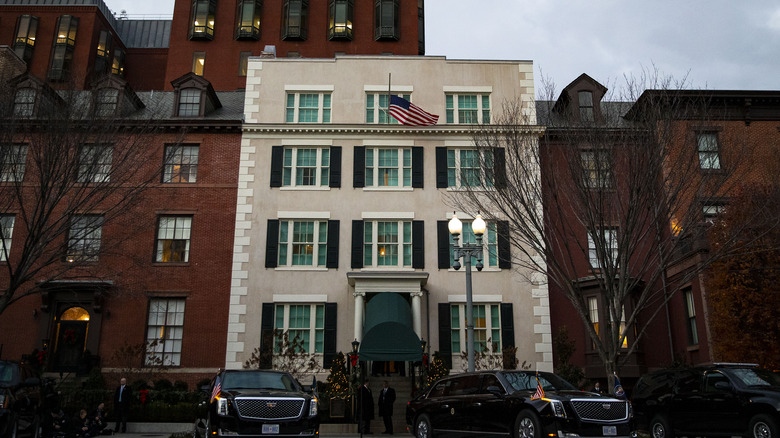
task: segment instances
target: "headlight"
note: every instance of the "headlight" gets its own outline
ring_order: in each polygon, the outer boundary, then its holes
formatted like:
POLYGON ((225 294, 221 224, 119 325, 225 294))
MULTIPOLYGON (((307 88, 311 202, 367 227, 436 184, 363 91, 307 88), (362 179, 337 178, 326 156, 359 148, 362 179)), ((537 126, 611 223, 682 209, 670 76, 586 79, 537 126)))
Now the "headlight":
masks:
POLYGON ((316 398, 312 398, 310 401, 310 405, 309 414, 310 417, 314 417, 317 416, 318 410, 318 402, 316 398))
POLYGON ((218 397, 217 400, 217 413, 220 415, 228 415, 228 400, 225 398, 218 397))
POLYGON ((546 399, 550 403, 553 410, 555 416, 561 418, 567 418, 567 416, 562 401, 558 400, 554 400, 546 399))

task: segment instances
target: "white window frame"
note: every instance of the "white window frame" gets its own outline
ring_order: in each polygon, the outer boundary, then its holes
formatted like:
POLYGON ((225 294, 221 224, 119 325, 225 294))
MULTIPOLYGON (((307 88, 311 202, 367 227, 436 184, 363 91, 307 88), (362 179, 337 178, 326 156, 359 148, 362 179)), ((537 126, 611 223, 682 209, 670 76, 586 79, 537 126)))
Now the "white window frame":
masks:
POLYGON ((447 169, 448 189, 460 189, 466 187, 492 187, 494 184, 494 177, 493 172, 486 169, 487 165, 493 162, 492 152, 488 150, 479 150, 475 148, 447 148, 447 169), (464 185, 464 171, 462 164, 464 159, 463 152, 469 152, 483 155, 476 158, 476 167, 470 167, 467 169, 475 169, 478 173, 479 183, 475 185, 464 185))
POLYGON ((116 114, 120 96, 120 90, 116 88, 111 88, 107 87, 96 90, 95 105, 95 114, 99 117, 112 117, 116 114))
POLYGON ((14 227, 15 223, 15 215, 11 214, 2 214, 0 217, 0 231, 2 234, 0 240, 3 246, 0 249, 0 261, 4 262, 8 260, 8 255, 10 254, 14 227))
MULTIPOLYGON (((493 344, 497 344, 496 354, 500 354, 502 346, 501 341, 501 320, 500 303, 472 303, 472 312, 484 311, 484 325, 480 326, 480 319, 475 319, 474 329, 475 351, 481 352, 485 349, 487 340, 490 339, 493 344)), ((451 329, 451 347, 453 355, 459 355, 466 350, 467 340, 466 303, 451 303, 450 307, 451 329)))
POLYGON ((363 242, 363 268, 382 269, 412 269, 412 264, 413 228, 411 219, 364 219, 363 242), (397 227, 397 242, 378 242, 379 234, 379 229, 386 227, 393 224, 397 227), (395 264, 379 264, 380 260, 388 257, 388 249, 394 247, 397 255, 397 260, 395 264), (408 240, 405 232, 408 230, 408 240))
POLYGON ((326 268, 327 262, 327 244, 328 220, 319 219, 279 218, 279 225, 278 254, 277 266, 284 269, 297 268, 326 268), (300 263, 295 263, 295 255, 294 253, 296 246, 309 246, 311 253, 311 263, 306 264, 300 263), (313 230, 311 239, 295 241, 295 225, 311 224, 313 230))
MULTIPOLYGON (((483 253, 483 270, 499 270, 498 243, 497 222, 493 221, 486 221, 486 230, 482 237, 483 253)), ((465 244, 476 244, 476 237, 473 232, 472 225, 473 219, 462 219, 462 231, 458 241, 458 246, 461 247, 465 244)), ((450 269, 453 270, 452 266, 454 262, 454 245, 453 236, 449 233, 449 247, 450 269)), ((477 258, 471 257, 471 267, 472 271, 476 270, 477 258)))
POLYGON ((147 333, 146 337, 147 345, 145 360, 145 365, 179 366, 181 362, 182 346, 184 326, 185 298, 150 298, 149 303, 149 309, 147 321, 147 333))
POLYGON ((446 120, 448 124, 491 124, 491 92, 460 92, 456 93, 452 92, 445 95, 446 111, 446 120), (477 108, 461 108, 462 105, 461 98, 477 98, 477 108), (472 120, 466 116, 465 111, 476 111, 476 116, 477 120, 472 120))
POLYGON ((582 168, 582 176, 585 187, 592 189, 610 189, 613 185, 612 164, 610 152, 604 149, 591 149, 589 150, 584 150, 580 152, 580 157, 582 168))
POLYGON ((688 332, 688 338, 687 340, 690 346, 698 345, 699 343, 696 321, 696 312, 693 291, 687 288, 684 292, 684 296, 686 308, 686 315, 687 321, 686 321, 688 332))
POLYGON ((18 143, 1 145, 3 149, 2 160, 2 172, 0 172, 0 182, 19 182, 23 181, 25 171, 28 148, 28 144, 18 143))
POLYGON ((181 145, 165 145, 165 158, 163 179, 163 183, 193 183, 197 182, 198 165, 199 157, 199 145, 191 144, 185 144, 181 145))
POLYGON ((411 147, 395 147, 365 146, 365 187, 370 188, 412 188, 412 151, 411 147), (394 166, 390 166, 385 163, 380 163, 380 156, 388 151, 395 152, 396 156, 395 158, 396 162, 394 166), (395 170, 397 184, 393 185, 383 183, 382 172, 385 169, 391 172, 395 170))
MULTIPOLYGON (((296 331, 308 332, 308 343, 305 338, 303 347, 306 353, 320 355, 324 353, 324 327, 325 303, 275 303, 274 310, 274 329, 283 332, 288 332, 290 343, 294 339, 296 331), (290 311, 291 307, 295 307, 296 309, 309 308, 309 320, 305 322, 309 325, 299 328, 290 328, 290 311), (317 314, 318 310, 321 314, 319 318, 317 314)), ((278 353, 275 340, 274 347, 274 354, 278 353)))
POLYGON ((715 221, 716 218, 725 213, 726 209, 726 204, 704 204, 702 208, 703 221, 706 223, 711 224, 715 221))
POLYGON ((314 146, 284 146, 282 160, 282 187, 317 188, 328 188, 330 179, 330 147, 314 146), (316 150, 316 164, 313 166, 308 166, 298 165, 299 153, 306 150, 316 150), (303 184, 298 182, 298 177, 305 178, 299 174, 306 169, 314 169, 314 184, 303 184), (323 164, 327 158, 327 167, 323 164))
POLYGON ((332 107, 332 93, 329 91, 289 91, 288 89, 285 100, 285 123, 331 123, 332 107), (301 109, 314 109, 316 108, 317 112, 316 120, 309 120, 301 121, 301 109), (317 96, 317 107, 312 106, 302 107, 301 102, 302 96, 317 96))
MULTIPOLYGON (((192 216, 186 215, 160 215, 158 218, 156 245, 156 253, 155 262, 160 263, 189 263, 192 223, 192 216), (166 241, 171 245, 176 241, 184 241, 183 260, 165 260, 164 257, 166 253, 166 241)), ((175 252, 169 249, 169 256, 175 252)))
MULTIPOLYGON (((376 92, 366 91, 366 123, 371 124, 399 124, 398 120, 389 114, 389 100, 387 91, 381 92, 376 92), (386 99, 385 105, 382 105, 381 99, 386 99)), ((407 93, 403 94, 393 91, 392 94, 397 95, 408 101, 411 101, 411 95, 407 93)))
POLYGON ((81 183, 104 183, 110 181, 112 170, 113 146, 105 143, 99 144, 90 143, 86 144, 82 144, 79 150, 79 158, 78 181, 81 183))
POLYGON ((703 131, 696 133, 697 149, 700 167, 703 170, 721 170, 720 153, 720 144, 717 131, 703 131))
POLYGON ((595 232, 601 235, 601 238, 604 239, 603 244, 606 249, 611 249, 611 255, 616 267, 618 263, 618 227, 605 227, 595 230, 589 230, 587 234, 588 244, 588 253, 590 266, 594 269, 603 269, 604 265, 598 257, 598 253, 593 234, 595 232))
MULTIPOLYGON (((589 318, 595 332, 600 339, 601 337, 600 327, 599 310, 598 297, 594 296, 587 297, 588 310, 589 318)), ((595 340, 591 339, 591 348, 593 351, 596 347, 595 344, 595 340)))
POLYGON ((27 118, 33 116, 35 111, 35 106, 37 98, 38 90, 30 87, 26 87, 17 89, 14 96, 14 102, 13 113, 15 117, 27 118))
POLYGON ((71 262, 79 261, 82 262, 97 262, 99 258, 102 237, 103 219, 103 215, 75 215, 71 217, 70 222, 66 261, 71 262))

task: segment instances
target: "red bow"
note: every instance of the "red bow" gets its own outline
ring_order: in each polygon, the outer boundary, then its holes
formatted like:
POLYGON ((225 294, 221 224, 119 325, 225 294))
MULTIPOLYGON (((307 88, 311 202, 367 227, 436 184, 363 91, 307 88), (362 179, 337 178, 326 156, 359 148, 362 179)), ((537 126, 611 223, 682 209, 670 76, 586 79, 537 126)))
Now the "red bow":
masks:
POLYGON ((356 366, 359 356, 358 354, 351 354, 350 357, 351 366, 356 366))

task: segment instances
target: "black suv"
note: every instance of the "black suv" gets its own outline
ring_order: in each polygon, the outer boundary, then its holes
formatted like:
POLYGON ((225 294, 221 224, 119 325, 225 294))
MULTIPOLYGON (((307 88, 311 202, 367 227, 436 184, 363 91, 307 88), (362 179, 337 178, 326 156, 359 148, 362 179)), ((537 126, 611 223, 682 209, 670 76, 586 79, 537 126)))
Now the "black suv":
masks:
POLYGON ((744 436, 752 438, 778 438, 778 425, 780 421, 780 375, 758 368, 753 364, 715 364, 690 368, 661 370, 642 376, 635 386, 632 399, 638 429, 650 432, 653 438, 672 438, 676 435, 701 436, 744 436))
POLYGON ((313 437, 319 434, 318 403, 316 395, 316 387, 302 387, 291 374, 284 372, 256 370, 224 370, 213 379, 208 392, 210 396, 206 417, 197 421, 195 435, 209 438, 228 437, 245 438, 271 435, 281 436, 313 437))
POLYGON ((42 401, 41 381, 28 366, 15 362, 0 360, 0 437, 16 437, 18 432, 28 433, 33 436, 37 436, 40 423, 40 408, 42 401))
POLYGON ((406 411, 406 421, 416 438, 429 438, 433 436, 506 436, 518 438, 567 437, 631 437, 630 417, 631 411, 627 401, 578 390, 554 373, 538 372, 538 381, 545 394, 540 398, 533 397, 537 390, 537 373, 528 371, 486 371, 455 375, 437 381, 425 392, 408 403, 406 411))

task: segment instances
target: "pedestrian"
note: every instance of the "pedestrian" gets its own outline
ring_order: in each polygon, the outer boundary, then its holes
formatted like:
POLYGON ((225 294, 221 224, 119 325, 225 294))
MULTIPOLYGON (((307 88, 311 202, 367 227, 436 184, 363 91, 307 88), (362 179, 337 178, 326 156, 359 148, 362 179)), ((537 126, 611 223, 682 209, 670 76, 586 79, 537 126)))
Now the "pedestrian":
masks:
POLYGON ((393 410, 393 404, 396 398, 395 390, 389 386, 387 379, 383 383, 383 388, 379 395, 378 402, 378 406, 379 416, 381 416, 383 420, 385 428, 384 434, 393 434, 393 424, 392 420, 393 410))
POLYGON ((370 430, 370 422, 374 417, 374 405, 373 396, 367 379, 359 390, 358 396, 359 408, 358 416, 359 424, 359 432, 363 434, 373 434, 370 430))
POLYGON ((122 377, 120 380, 120 384, 116 389, 114 397, 114 409, 116 417, 116 422, 114 432, 118 433, 120 429, 120 423, 122 428, 120 432, 125 433, 127 428, 127 416, 132 395, 129 387, 126 383, 126 378, 122 377))
POLYGON ((599 394, 603 394, 602 390, 601 390, 599 381, 596 381, 594 385, 593 392, 599 394))
POLYGON ((93 436, 101 435, 103 431, 107 426, 106 417, 105 407, 105 403, 101 402, 97 407, 94 413, 90 417, 91 422, 91 426, 90 435, 93 436))

